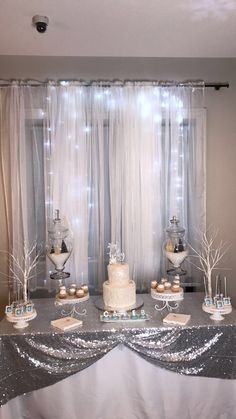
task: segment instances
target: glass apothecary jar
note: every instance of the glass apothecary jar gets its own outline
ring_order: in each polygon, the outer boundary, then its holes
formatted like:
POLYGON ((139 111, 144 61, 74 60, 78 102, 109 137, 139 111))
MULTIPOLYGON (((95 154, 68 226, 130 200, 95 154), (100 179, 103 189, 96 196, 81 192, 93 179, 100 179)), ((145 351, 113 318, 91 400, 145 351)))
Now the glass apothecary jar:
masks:
POLYGON ((48 234, 47 255, 49 259, 55 267, 55 272, 50 274, 50 278, 61 281, 71 276, 69 272, 64 272, 65 265, 71 254, 72 250, 72 238, 71 233, 67 226, 63 224, 62 220, 60 218, 59 214, 59 210, 56 210, 52 225, 48 230, 48 234))
POLYGON ((188 247, 185 241, 184 237, 185 233, 185 229, 179 225, 179 219, 174 215, 170 221, 170 226, 166 229, 167 237, 164 243, 164 253, 170 265, 167 270, 168 275, 185 275, 186 271, 180 267, 188 255, 188 247))

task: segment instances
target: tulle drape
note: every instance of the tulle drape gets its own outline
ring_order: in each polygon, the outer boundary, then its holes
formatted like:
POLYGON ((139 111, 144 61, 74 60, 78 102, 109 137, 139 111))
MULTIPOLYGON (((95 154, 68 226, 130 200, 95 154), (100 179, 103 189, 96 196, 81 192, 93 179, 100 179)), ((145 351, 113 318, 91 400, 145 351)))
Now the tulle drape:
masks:
MULTIPOLYGON (((204 228, 206 191, 205 172, 205 133, 204 88, 201 83, 194 89, 191 84, 183 86, 160 86, 156 83, 94 83, 87 85, 81 82, 66 82, 59 84, 51 82, 46 86, 34 87, 15 84, 9 87, 0 88, 1 126, 0 138, 2 157, 1 163, 4 183, 9 242, 12 247, 22 240, 45 242, 45 233, 56 208, 73 231, 73 253, 66 266, 71 273, 70 282, 89 283, 91 292, 100 292, 107 274, 108 252, 107 246, 109 242, 118 242, 130 267, 130 274, 136 282, 138 291, 148 290, 150 281, 164 273, 165 265, 162 254, 162 244, 170 218, 175 214, 186 229, 187 239, 191 241, 196 228, 204 228)), ((38 285, 51 287, 53 283, 49 279, 49 271, 52 267, 47 260, 47 272, 38 281, 38 285)), ((45 268, 45 260, 41 263, 45 268)))
MULTIPOLYGON (((24 86, 17 82, 13 82, 9 87, 0 87, 0 110, 1 116, 0 133, 1 155, 1 170, 4 189, 5 216, 2 222, 7 224, 8 240, 8 248, 4 249, 0 248, 1 251, 8 251, 22 261, 24 244, 29 248, 37 244, 35 251, 40 252, 44 248, 45 240, 45 223, 41 221, 45 219, 44 200, 44 178, 42 170, 43 164, 43 156, 41 151, 42 139, 42 123, 45 113, 43 109, 45 108, 45 87, 36 87, 24 86)), ((38 278, 45 277, 45 258, 42 253, 37 269, 37 274, 38 278)), ((30 280, 29 285, 29 289, 35 289, 37 285, 36 277, 30 280)))
POLYGON ((45 175, 47 180, 47 191, 48 198, 46 201, 48 220, 48 225, 53 216, 53 210, 59 209, 62 218, 69 226, 73 234, 73 251, 67 263, 67 269, 71 274, 70 281, 80 283, 88 283, 88 236, 89 226, 88 222, 89 212, 88 192, 89 188, 88 175, 88 153, 87 122, 87 99, 83 88, 79 86, 68 85, 55 87, 51 84, 48 88, 48 125, 47 129, 48 133, 49 149, 48 157, 50 160, 47 167, 48 171, 45 175))
POLYGON ((86 87, 83 83, 68 83, 59 87, 49 87, 49 116, 51 133, 51 161, 48 176, 52 176, 51 201, 54 208, 60 207, 71 224, 74 235, 74 251, 70 263, 73 280, 80 282, 89 282, 91 289, 96 292, 101 291, 103 282, 106 277, 107 249, 108 242, 118 242, 125 254, 130 267, 131 276, 136 282, 138 291, 148 290, 150 280, 162 274, 164 270, 164 261, 162 255, 162 245, 164 238, 164 232, 172 216, 176 215, 187 230, 188 240, 195 228, 204 228, 205 222, 205 118, 202 110, 204 89, 200 83, 196 90, 190 85, 178 87, 174 86, 163 87, 142 83, 129 83, 123 84, 117 83, 107 85, 97 83, 86 87))

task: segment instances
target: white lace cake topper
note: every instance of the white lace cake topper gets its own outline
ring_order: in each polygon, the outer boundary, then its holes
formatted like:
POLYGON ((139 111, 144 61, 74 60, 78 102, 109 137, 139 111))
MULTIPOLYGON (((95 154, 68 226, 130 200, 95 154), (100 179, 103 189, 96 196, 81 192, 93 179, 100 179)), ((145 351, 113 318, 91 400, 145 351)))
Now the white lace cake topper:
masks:
POLYGON ((121 253, 118 243, 110 243, 108 244, 109 252, 109 264, 123 263, 125 257, 124 253, 121 253))

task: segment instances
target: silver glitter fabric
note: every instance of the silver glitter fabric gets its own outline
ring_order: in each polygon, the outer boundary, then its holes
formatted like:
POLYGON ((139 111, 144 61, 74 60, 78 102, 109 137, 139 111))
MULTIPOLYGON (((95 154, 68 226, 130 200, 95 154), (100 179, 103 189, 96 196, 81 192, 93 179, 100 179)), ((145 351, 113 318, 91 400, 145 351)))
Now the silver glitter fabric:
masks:
POLYGON ((119 344, 123 344, 147 360, 160 367, 180 374, 231 379, 236 379, 236 315, 234 310, 221 322, 214 322, 201 310, 202 295, 197 293, 186 294, 178 310, 180 313, 191 314, 191 319, 187 326, 163 326, 163 318, 169 313, 165 310, 159 312, 154 309, 155 302, 150 295, 142 295, 145 312, 151 316, 150 321, 141 323, 102 323, 99 319, 100 312, 94 304, 95 297, 91 297, 88 301, 80 305, 81 312, 86 307, 87 315, 82 318, 84 326, 72 332, 63 332, 52 327, 49 321, 62 317, 60 309, 55 305, 53 300, 44 299, 35 301, 38 317, 32 321, 27 329, 17 330, 4 319, 0 324, 0 405, 4 404, 9 400, 17 396, 55 383, 90 366, 119 344))

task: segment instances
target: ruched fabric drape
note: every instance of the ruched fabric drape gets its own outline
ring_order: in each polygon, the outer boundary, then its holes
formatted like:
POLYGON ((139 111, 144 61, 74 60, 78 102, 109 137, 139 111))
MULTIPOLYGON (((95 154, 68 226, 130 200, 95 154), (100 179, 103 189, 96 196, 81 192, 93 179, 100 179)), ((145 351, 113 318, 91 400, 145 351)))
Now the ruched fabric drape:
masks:
MULTIPOLYGON (((83 327, 73 331, 62 332, 53 328, 50 324, 51 320, 62 316, 61 308, 54 305, 54 299, 43 299, 35 300, 36 309, 39 314, 33 323, 32 327, 27 329, 24 334, 14 331, 11 324, 4 320, 0 334, 0 405, 5 403, 12 398, 31 391, 51 385, 94 364, 119 345, 123 345, 154 365, 175 373, 188 376, 218 378, 232 380, 236 380, 236 366, 235 362, 236 344, 236 337, 235 312, 230 313, 221 324, 212 324, 210 318, 200 309, 203 297, 203 293, 187 293, 182 304, 181 311, 190 313, 191 318, 187 326, 163 325, 163 319, 166 315, 165 311, 161 313, 154 309, 155 302, 149 294, 142 294, 145 310, 150 316, 150 321, 138 323, 132 322, 110 323, 101 323, 96 305, 97 296, 93 296, 81 306, 87 310, 87 315, 83 317, 83 327)), ((145 376, 141 379, 145 382, 145 376)))
MULTIPOLYGON (((45 232, 54 210, 58 208, 73 232, 73 253, 66 266, 71 273, 70 280, 79 284, 89 282, 91 292, 100 292, 106 275, 107 249, 108 242, 119 242, 130 268, 130 274, 136 282, 138 291, 147 291, 151 280, 163 272, 162 246, 165 230, 172 216, 176 215, 187 230, 187 237, 190 241, 195 229, 205 227, 205 115, 203 110, 204 88, 201 83, 194 89, 190 83, 184 86, 160 86, 156 83, 120 82, 107 84, 101 83, 64 82, 59 84, 51 82, 45 86, 35 87, 16 85, 0 89, 2 122, 1 129, 1 146, 3 155, 9 154, 9 164, 3 157, 1 162, 5 175, 5 196, 9 216, 10 242, 15 247, 15 240, 39 238, 40 232, 45 232), (34 140, 25 144, 30 132, 34 140), (8 150, 14 145, 14 153, 8 150), (22 150, 20 158, 17 150, 22 150), (30 173, 34 173, 34 183, 30 173), (37 192, 37 184, 41 186, 37 192), (30 130, 25 128, 30 125, 30 130)), ((47 286, 51 286, 46 273, 47 286)), ((42 279, 39 285, 46 285, 42 279)))

